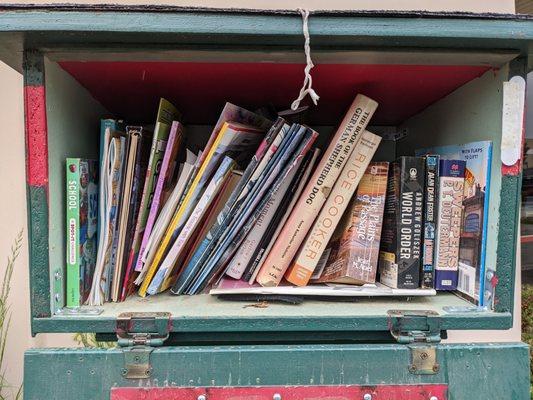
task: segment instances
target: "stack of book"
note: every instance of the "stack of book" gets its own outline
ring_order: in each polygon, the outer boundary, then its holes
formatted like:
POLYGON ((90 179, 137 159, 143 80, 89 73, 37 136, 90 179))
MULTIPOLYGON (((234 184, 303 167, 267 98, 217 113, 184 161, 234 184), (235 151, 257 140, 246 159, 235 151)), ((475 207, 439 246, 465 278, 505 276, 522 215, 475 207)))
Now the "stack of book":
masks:
POLYGON ((484 263, 489 173, 491 150, 490 141, 467 145, 419 150, 416 156, 405 156, 393 161, 372 161, 382 138, 366 129, 379 104, 364 95, 357 95, 324 151, 314 148, 318 133, 306 126, 277 117, 274 121, 229 103, 224 108, 204 148, 194 152, 187 148, 187 138, 178 109, 162 98, 154 127, 128 125, 118 120, 101 121, 100 161, 67 158, 67 306, 77 307, 83 304, 99 305, 107 301, 121 301, 136 292, 141 296, 154 295, 168 290, 175 295, 204 293, 210 290, 214 294, 251 293, 258 288, 368 286, 385 285, 400 294, 413 289, 429 295, 436 290, 458 290, 481 303, 484 263))

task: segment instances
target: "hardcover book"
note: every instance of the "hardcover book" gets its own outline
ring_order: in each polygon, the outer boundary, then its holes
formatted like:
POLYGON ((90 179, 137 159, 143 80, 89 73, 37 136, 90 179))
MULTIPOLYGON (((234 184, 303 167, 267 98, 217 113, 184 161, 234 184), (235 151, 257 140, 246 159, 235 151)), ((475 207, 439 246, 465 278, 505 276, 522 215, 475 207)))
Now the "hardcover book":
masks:
POLYGON ((481 306, 485 306, 483 295, 485 291, 486 252, 488 228, 487 222, 489 209, 489 201, 492 155, 492 141, 481 141, 457 145, 439 147, 419 150, 418 154, 432 153, 439 154, 442 158, 464 160, 466 163, 463 205, 463 219, 459 249, 458 291, 463 296, 481 306))
POLYGON ((461 160, 440 160, 439 187, 439 196, 436 243, 435 270, 435 288, 438 290, 453 290, 457 288, 459 256, 459 248, 462 218, 462 205, 464 194, 464 181, 466 162, 461 160))
POLYGON ((344 214, 341 222, 338 227, 340 231, 337 241, 332 239, 329 246, 331 250, 327 263, 318 281, 339 283, 360 284, 375 283, 376 279, 380 241, 386 193, 389 166, 389 162, 372 162, 368 167, 358 186, 357 193, 344 214))
POLYGON ((383 227, 378 265, 379 265, 380 282, 393 288, 400 288, 411 289, 420 287, 421 253, 423 222, 423 208, 425 169, 425 161, 423 157, 412 157, 404 156, 392 163, 389 173, 389 177, 385 207, 383 227))
POLYGON ((67 158, 66 163, 66 229, 67 233, 66 258, 67 262, 66 273, 66 307, 78 307, 84 304, 88 298, 91 287, 96 264, 97 250, 98 197, 98 170, 97 161, 77 158, 67 158))
POLYGON ((437 200, 438 192, 439 169, 440 155, 428 155, 425 157, 426 161, 425 195, 424 206, 424 233, 422 255, 422 267, 421 288, 434 288, 434 262, 435 246, 436 224, 436 218, 438 206, 437 200))
POLYGON ((280 282, 326 200, 330 191, 377 107, 377 102, 363 95, 357 95, 336 132, 308 184, 302 193, 292 212, 267 257, 256 278, 257 282, 263 286, 276 286, 280 282))
POLYGON ((298 286, 305 286, 309 281, 333 233, 357 188, 381 140, 380 137, 368 131, 364 131, 355 146, 331 191, 322 209, 310 230, 293 263, 285 275, 287 281, 298 286))

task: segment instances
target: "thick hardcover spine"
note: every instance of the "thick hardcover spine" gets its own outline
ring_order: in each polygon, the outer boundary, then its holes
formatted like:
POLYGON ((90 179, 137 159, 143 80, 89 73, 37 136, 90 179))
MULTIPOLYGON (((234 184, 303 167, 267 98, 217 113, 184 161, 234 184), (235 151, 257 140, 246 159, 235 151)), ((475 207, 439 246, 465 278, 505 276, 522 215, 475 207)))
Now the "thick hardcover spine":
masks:
POLYGON ((67 236, 66 255, 67 263, 66 302, 67 307, 80 307, 80 301, 80 207, 80 168, 81 160, 77 158, 67 158, 66 163, 66 189, 67 197, 66 218, 67 236))
POLYGON ((437 224, 435 270, 435 288, 438 290, 453 290, 457 288, 458 274, 459 249, 462 218, 462 203, 464 195, 464 181, 466 162, 461 160, 440 160, 439 208, 437 224))
POLYGON ((295 261, 287 271, 285 277, 289 282, 299 286, 307 285, 333 233, 349 203, 375 152, 381 141, 381 137, 365 130, 351 154, 314 224, 296 257, 295 261))
POLYGON ((423 260, 421 284, 421 288, 434 288, 434 266, 435 250, 436 220, 438 203, 437 201, 439 181, 439 167, 440 155, 426 155, 426 165, 424 217, 424 230, 423 249, 422 254, 423 260))
POLYGON ((317 215, 324 204, 331 189, 354 148, 360 136, 366 127, 377 107, 377 102, 363 95, 357 95, 344 118, 340 126, 327 149, 309 183, 305 189, 259 272, 256 281, 263 286, 274 286, 278 285, 307 234, 317 215))

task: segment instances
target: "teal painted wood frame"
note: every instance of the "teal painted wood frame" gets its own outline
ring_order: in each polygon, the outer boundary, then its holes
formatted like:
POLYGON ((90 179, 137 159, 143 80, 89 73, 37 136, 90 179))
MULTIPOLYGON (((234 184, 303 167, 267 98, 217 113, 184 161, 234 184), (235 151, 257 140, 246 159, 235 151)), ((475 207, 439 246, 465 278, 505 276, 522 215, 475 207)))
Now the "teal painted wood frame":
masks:
POLYGON ((26 51, 24 58, 24 86, 26 145, 26 166, 27 186, 29 254, 30 258, 30 284, 32 328, 33 329, 33 319, 51 316, 50 299, 50 277, 48 231, 48 154, 46 108, 46 100, 44 80, 44 59, 41 53, 33 51, 26 51))
MULTIPOLYGON (((128 11, 55 11, 52 6, 49 11, 6 11, 0 14, 0 39, 5 39, 0 48, 15 48, 25 40, 24 47, 35 46, 43 51, 58 47, 66 48, 92 46, 98 48, 109 46, 107 40, 112 36, 114 46, 140 47, 153 43, 186 46, 220 46, 257 48, 263 46, 273 49, 301 44, 301 21, 298 16, 261 13, 211 12, 188 11, 139 13, 128 11), (139 24, 130 23, 133 17, 139 19, 139 24), (14 32, 24 32, 13 36, 14 32)), ((506 17, 496 18, 410 18, 401 16, 389 17, 357 17, 340 15, 319 15, 311 17, 311 31, 314 45, 340 49, 367 47, 403 49, 407 47, 486 48, 496 51, 506 49, 517 50, 527 58, 529 42, 533 37, 533 21, 506 17)), ((85 331, 109 333, 115 330, 115 318, 50 317, 50 286, 48 261, 48 188, 46 176, 33 177, 34 172, 47 170, 46 126, 46 117, 44 113, 44 74, 42 54, 33 50, 25 52, 25 63, 28 175, 33 332, 62 332, 85 331), (33 130, 35 120, 41 124, 40 130, 33 130), (35 139, 40 144, 36 147, 32 144, 35 139)), ((502 178, 502 213, 498 252, 498 260, 504 266, 498 271, 502 283, 498 288, 498 313, 447 314, 442 321, 442 329, 508 329, 512 323, 512 303, 514 275, 514 244, 516 239, 518 206, 521 176, 510 174, 502 178)), ((384 315, 369 317, 337 318, 284 318, 275 323, 269 318, 209 320, 201 317, 184 319, 175 316, 173 327, 174 332, 226 332, 247 331, 264 332, 279 331, 388 331, 388 318, 384 315)))
POLYGON ((167 386, 203 387, 220 386, 320 385, 362 385, 371 386, 381 384, 448 384, 448 400, 466 399, 471 400, 525 400, 529 398, 529 360, 528 347, 523 344, 492 344, 438 345, 437 350, 437 361, 440 366, 438 373, 431 375, 417 375, 409 372, 410 348, 404 345, 306 345, 227 346, 171 347, 156 348, 150 355, 151 364, 153 368, 150 379, 138 380, 125 379, 122 374, 124 366, 124 352, 120 349, 38 349, 27 351, 25 357, 24 396, 26 400, 49 399, 76 399, 81 400, 109 398, 110 387, 167 386))
MULTIPOLYGON (((71 48, 81 45, 87 47, 124 49, 130 47, 173 48, 177 45, 199 48, 219 48, 223 47, 239 48, 254 47, 300 48, 303 43, 300 14, 293 10, 280 13, 255 11, 205 10, 150 6, 136 7, 64 6, 28 7, 2 5, 0 9, 0 59, 21 71, 21 55, 24 48, 71 48)), ((533 23, 531 19, 509 15, 492 15, 420 13, 413 15, 398 12, 380 13, 321 12, 312 14, 309 22, 313 47, 327 49, 334 46, 350 49, 381 48, 425 48, 517 50, 525 57, 530 51, 529 44, 533 37, 533 23)))

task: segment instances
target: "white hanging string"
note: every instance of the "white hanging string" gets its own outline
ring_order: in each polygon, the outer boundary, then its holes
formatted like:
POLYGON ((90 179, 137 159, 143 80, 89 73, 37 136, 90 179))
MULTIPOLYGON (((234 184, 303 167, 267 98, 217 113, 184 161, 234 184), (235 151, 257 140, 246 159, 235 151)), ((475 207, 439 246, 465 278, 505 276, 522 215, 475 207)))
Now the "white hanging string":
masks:
POLYGON ((305 76, 302 88, 301 87, 300 92, 298 98, 294 100, 291 106, 291 110, 296 110, 299 106, 301 101, 309 94, 314 104, 317 105, 319 97, 312 87, 312 78, 310 72, 314 65, 311 58, 310 51, 310 38, 308 26, 309 10, 298 9, 302 16, 303 24, 303 34, 305 39, 304 48, 305 53, 306 57, 306 66, 304 70, 305 76))

